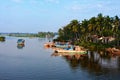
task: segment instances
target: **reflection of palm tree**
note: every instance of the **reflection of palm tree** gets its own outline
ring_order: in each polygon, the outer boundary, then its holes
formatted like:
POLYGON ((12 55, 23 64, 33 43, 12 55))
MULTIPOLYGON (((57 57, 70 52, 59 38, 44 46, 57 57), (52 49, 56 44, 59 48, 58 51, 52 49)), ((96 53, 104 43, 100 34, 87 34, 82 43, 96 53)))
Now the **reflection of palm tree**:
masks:
MULTIPOLYGON (((88 54, 86 56, 80 57, 78 60, 75 56, 75 55, 68 56, 68 55, 61 57, 66 60, 66 61, 69 65, 72 70, 80 69, 79 68, 79 66, 81 70, 85 70, 91 74, 91 73, 95 73, 95 75, 99 75, 107 73, 109 73, 110 70, 111 72, 111 68, 104 68, 104 66, 102 66, 102 61, 107 60, 109 62, 110 61, 112 57, 108 54, 104 52, 100 52, 102 53, 100 54, 93 52, 88 52, 88 54)), ((120 60, 120 59, 118 59, 118 64, 120 60)))

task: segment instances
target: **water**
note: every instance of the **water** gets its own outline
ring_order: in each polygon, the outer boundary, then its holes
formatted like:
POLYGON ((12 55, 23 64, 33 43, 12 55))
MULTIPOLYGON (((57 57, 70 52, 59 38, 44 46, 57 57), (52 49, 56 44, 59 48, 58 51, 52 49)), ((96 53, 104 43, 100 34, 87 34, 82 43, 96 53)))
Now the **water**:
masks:
POLYGON ((43 45, 49 40, 42 38, 22 38, 25 39, 25 43, 24 47, 21 47, 21 48, 17 46, 17 42, 18 38, 12 37, 7 37, 5 42, 0 42, 0 80, 119 80, 120 68, 120 57, 116 56, 114 57, 107 54, 101 54, 101 55, 96 52, 93 53, 89 52, 88 53, 86 56, 81 57, 78 59, 72 56, 64 56, 52 55, 54 54, 52 49, 45 49, 43 45))

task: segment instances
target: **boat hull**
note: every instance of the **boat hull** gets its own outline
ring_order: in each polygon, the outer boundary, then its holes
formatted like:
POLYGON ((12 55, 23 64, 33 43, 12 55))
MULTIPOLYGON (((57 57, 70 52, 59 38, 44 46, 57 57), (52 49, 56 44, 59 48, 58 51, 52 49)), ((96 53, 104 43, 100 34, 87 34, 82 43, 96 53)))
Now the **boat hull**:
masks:
POLYGON ((85 51, 81 51, 69 50, 55 50, 55 52, 60 53, 81 53, 82 54, 83 53, 84 54, 88 53, 85 51))

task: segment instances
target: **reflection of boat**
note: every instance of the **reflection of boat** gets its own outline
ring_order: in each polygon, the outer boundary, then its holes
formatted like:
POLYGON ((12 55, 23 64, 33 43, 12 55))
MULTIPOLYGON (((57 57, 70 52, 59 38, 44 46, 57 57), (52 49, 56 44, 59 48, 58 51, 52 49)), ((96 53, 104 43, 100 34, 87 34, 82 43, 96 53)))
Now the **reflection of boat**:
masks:
POLYGON ((74 57, 74 58, 79 59, 82 57, 86 56, 86 54, 74 53, 54 53, 50 56, 62 56, 67 58, 70 59, 74 57))
POLYGON ((23 39, 18 39, 17 44, 24 44, 25 40, 23 39))
POLYGON ((19 49, 21 49, 26 45, 22 44, 18 44, 17 47, 19 49))

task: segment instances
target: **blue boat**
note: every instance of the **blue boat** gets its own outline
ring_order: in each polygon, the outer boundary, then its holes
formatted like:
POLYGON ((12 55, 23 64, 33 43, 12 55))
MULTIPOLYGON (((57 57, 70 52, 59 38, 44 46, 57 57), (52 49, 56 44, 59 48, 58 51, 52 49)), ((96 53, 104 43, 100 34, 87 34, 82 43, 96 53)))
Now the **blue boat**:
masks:
POLYGON ((68 48, 70 45, 67 43, 61 43, 57 42, 56 44, 55 42, 55 47, 60 48, 68 48))
POLYGON ((23 39, 18 39, 17 44, 24 44, 25 40, 23 39))

